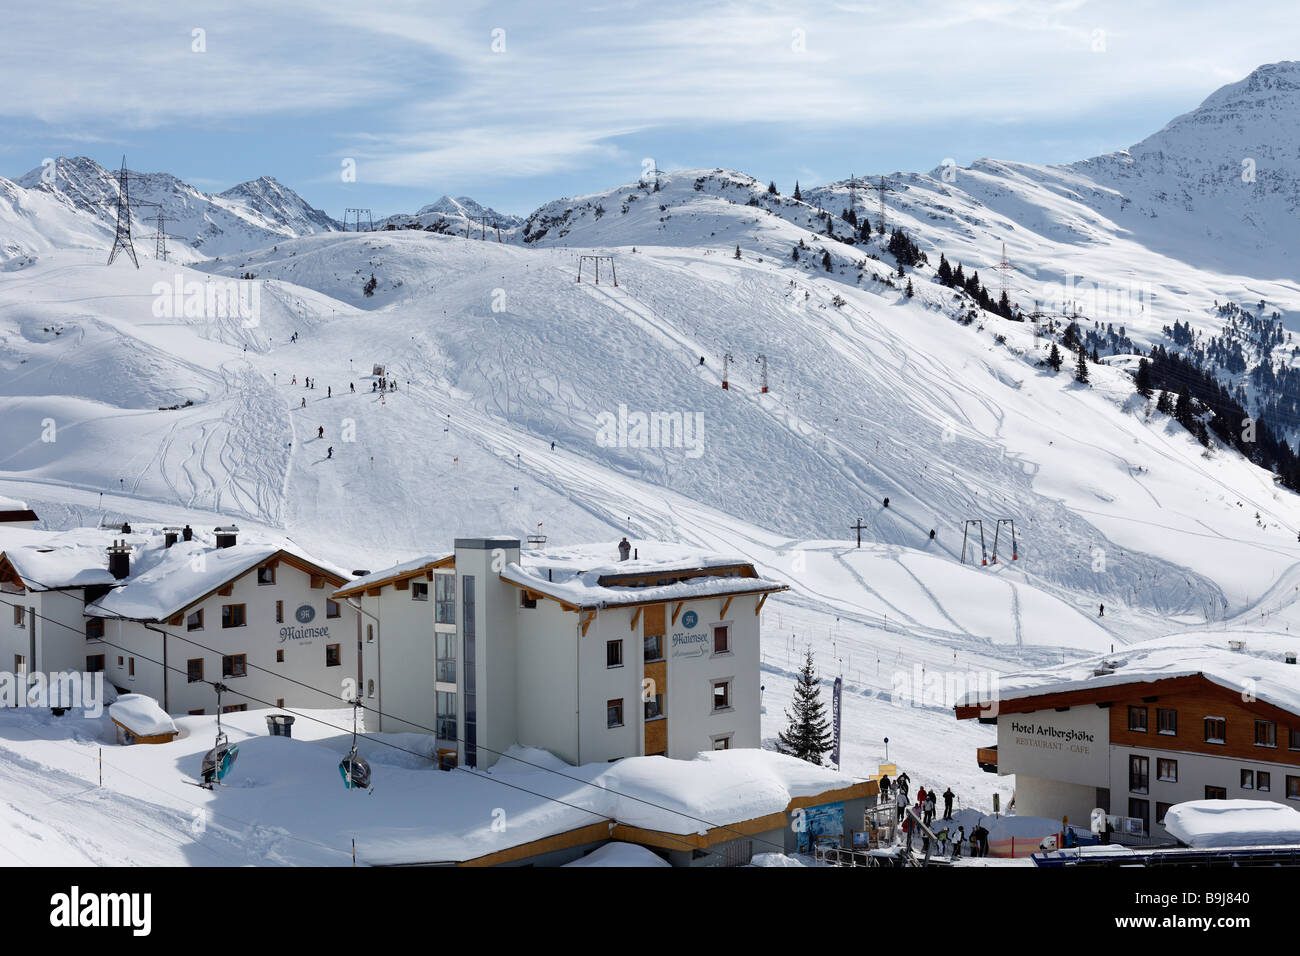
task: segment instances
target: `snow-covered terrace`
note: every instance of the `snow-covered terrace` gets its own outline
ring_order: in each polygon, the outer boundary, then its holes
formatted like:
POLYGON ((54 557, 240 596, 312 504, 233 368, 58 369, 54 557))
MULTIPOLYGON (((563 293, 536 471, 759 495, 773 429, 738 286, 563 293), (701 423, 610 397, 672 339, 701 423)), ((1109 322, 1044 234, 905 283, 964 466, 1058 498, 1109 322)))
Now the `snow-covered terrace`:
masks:
POLYGON ((618 543, 612 542, 544 551, 522 551, 519 562, 510 564, 502 572, 501 579, 527 590, 540 593, 574 607, 583 608, 688 600, 745 593, 769 593, 788 589, 783 583, 759 577, 750 562, 745 558, 659 542, 639 542, 635 545, 637 557, 618 562, 618 543))

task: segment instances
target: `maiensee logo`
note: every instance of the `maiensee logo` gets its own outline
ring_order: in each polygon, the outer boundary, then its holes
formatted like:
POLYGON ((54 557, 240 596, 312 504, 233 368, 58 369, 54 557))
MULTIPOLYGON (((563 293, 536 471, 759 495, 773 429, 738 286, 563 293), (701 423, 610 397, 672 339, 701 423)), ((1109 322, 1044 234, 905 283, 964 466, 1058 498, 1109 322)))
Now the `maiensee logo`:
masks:
POLYGON ((137 937, 150 935, 151 929, 151 893, 82 893, 75 884, 69 893, 59 893, 51 897, 50 924, 55 927, 129 927, 137 937))

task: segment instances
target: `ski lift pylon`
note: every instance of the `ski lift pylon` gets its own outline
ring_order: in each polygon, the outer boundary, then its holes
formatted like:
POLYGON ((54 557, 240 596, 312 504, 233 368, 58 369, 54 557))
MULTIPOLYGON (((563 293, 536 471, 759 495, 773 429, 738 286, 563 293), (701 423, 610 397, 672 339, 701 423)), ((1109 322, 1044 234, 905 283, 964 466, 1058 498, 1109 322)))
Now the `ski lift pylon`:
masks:
POLYGON ((1005 523, 1008 527, 1011 538, 1012 560, 1014 561, 1018 560, 1018 544, 1015 529, 1014 520, 1009 518, 997 519, 995 530, 995 539, 993 553, 992 563, 996 564, 998 559, 1000 530, 1005 523))

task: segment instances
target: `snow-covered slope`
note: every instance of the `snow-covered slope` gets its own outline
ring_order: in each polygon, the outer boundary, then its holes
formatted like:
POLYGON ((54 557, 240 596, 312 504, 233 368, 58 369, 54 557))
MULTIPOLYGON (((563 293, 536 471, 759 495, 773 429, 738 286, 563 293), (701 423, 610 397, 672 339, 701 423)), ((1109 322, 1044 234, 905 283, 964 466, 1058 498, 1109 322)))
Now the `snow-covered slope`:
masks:
POLYGON ((504 241, 524 222, 520 217, 502 213, 482 205, 469 197, 463 196, 454 199, 445 195, 435 202, 424 206, 413 215, 395 214, 376 223, 376 228, 419 229, 433 232, 463 236, 468 233, 481 236, 486 229, 495 241, 499 233, 504 241))

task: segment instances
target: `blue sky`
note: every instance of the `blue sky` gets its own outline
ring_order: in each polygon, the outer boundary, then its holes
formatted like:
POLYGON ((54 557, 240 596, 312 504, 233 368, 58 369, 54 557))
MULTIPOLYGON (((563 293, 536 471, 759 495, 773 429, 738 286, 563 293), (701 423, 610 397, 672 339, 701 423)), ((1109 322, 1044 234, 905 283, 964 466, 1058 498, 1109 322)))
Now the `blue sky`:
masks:
POLYGON ((1262 63, 1294 58, 1300 50, 1300 21, 1291 2, 1222 3, 1085 0, 915 0, 911 2, 696 2, 486 3, 407 0, 221 0, 181 4, 143 0, 46 0, 6 12, 0 43, 0 175, 19 176, 49 156, 84 154, 113 167, 125 152, 132 169, 169 172, 212 192, 258 176, 271 174, 338 219, 346 206, 370 206, 377 215, 413 210, 443 194, 468 195, 506 212, 527 213, 544 201, 636 180, 647 157, 664 170, 720 166, 742 170, 783 187, 900 170, 931 170, 950 157, 963 166, 982 156, 1037 162, 1066 162, 1132 144, 1262 63))

